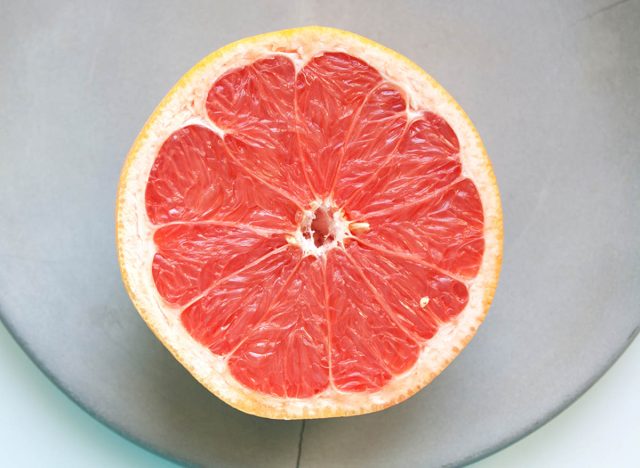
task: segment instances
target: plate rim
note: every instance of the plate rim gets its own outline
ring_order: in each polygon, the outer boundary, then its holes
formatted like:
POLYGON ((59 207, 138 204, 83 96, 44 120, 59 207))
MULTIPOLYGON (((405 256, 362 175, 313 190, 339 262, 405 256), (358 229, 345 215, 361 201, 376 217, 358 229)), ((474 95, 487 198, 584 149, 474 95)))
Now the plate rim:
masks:
MULTIPOLYGON (((462 458, 452 461, 443 466, 465 466, 482 460, 516 443, 545 425, 572 405, 603 377, 624 353, 631 344, 640 333, 640 323, 638 323, 620 346, 614 350, 596 372, 583 382, 560 403, 551 408, 539 418, 519 431, 494 443, 483 449, 462 458)), ((104 415, 97 412, 83 402, 80 397, 72 392, 39 357, 26 340, 23 339, 0 307, 0 321, 24 353, 55 387, 93 419, 120 436, 141 448, 162 458, 182 466, 190 466, 194 462, 141 438, 104 415)), ((304 451, 304 445, 299 445, 296 468, 300 466, 301 455, 304 451)), ((291 420, 290 423, 302 425, 307 420, 291 420)))

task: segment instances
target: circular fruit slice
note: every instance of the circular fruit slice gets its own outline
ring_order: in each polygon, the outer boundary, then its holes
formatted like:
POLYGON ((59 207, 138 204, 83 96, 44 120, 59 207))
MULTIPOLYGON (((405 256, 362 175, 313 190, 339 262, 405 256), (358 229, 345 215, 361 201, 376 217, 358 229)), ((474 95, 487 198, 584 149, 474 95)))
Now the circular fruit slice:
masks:
POLYGON ((122 173, 117 204, 117 235, 120 266, 127 290, 144 320, 171 352, 205 387, 233 406, 247 412, 271 418, 312 418, 351 415, 379 410, 406 399, 435 378, 466 345, 485 316, 496 286, 502 250, 502 220, 498 190, 488 157, 470 120, 445 90, 417 66, 396 53, 357 35, 329 28, 309 27, 256 36, 227 46, 204 59, 180 80, 151 116, 130 151, 122 173))

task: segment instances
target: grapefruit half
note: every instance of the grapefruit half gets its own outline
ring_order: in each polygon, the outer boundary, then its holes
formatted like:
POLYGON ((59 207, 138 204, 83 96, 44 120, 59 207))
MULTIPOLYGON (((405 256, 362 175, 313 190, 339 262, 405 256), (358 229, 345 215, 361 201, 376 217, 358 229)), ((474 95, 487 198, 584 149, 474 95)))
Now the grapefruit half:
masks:
POLYGON ((129 152, 121 176, 117 202, 117 246, 124 284, 143 319, 170 351, 206 388, 234 407, 259 416, 286 419, 344 416, 376 411, 405 400, 433 380, 467 345, 485 316, 497 285, 502 251, 502 221, 500 199, 490 162, 477 132, 463 110, 437 82, 408 59, 361 36, 331 28, 307 27, 261 35, 230 44, 204 58, 175 85, 150 117, 129 152))

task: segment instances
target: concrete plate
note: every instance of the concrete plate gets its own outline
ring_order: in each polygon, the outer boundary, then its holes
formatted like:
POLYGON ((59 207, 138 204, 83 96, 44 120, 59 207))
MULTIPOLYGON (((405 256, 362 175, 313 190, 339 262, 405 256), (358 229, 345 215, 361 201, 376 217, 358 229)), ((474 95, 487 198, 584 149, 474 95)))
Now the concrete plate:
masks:
POLYGON ((148 448, 187 463, 223 466, 435 466, 463 464, 503 447, 544 423, 572 402, 607 369, 637 333, 640 322, 640 81, 640 1, 441 2, 329 1, 137 2, 65 2, 3 2, 0 26, 0 308, 2 319, 33 359, 73 399, 105 423, 148 448), (383 412, 360 417, 306 422, 291 422, 260 419, 236 411, 209 394, 168 353, 139 318, 122 287, 115 254, 113 209, 119 172, 126 153, 145 120, 174 82, 204 55, 229 42, 252 34, 308 24, 323 24, 355 31, 407 55, 428 71, 454 95, 476 123, 491 155, 503 196, 505 215, 505 262, 497 295, 487 320, 470 346, 432 385, 407 402, 383 412))

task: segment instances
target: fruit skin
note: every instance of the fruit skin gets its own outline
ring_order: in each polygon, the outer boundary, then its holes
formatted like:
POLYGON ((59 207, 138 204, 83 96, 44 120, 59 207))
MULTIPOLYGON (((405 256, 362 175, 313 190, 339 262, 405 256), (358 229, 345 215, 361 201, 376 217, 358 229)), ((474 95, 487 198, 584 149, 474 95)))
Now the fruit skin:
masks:
MULTIPOLYGON (((373 41, 350 32, 328 27, 308 26, 263 34, 243 39, 227 45, 208 55, 184 75, 161 101, 149 118, 130 149, 121 172, 117 195, 116 212, 116 241, 120 270, 125 288, 140 315, 157 337, 181 364, 206 388, 228 404, 244 412, 271 419, 301 419, 346 416, 369 413, 381 410, 406 400, 428 384, 444 370, 471 340, 485 317, 494 296, 502 263, 503 243, 503 223, 501 203, 497 183, 486 150, 474 125, 461 107, 437 81, 406 57, 373 41), (485 220, 485 239, 493 241, 484 252, 482 270, 486 262, 489 266, 481 284, 482 294, 473 323, 465 334, 450 345, 445 355, 439 354, 440 359, 439 366, 430 372, 419 375, 399 392, 392 391, 390 396, 376 402, 367 394, 359 394, 362 405, 345 405, 338 401, 314 406, 285 401, 273 404, 256 392, 244 392, 231 396, 226 392, 222 392, 205 374, 193 364, 196 356, 174 346, 167 334, 162 332, 154 321, 142 297, 135 290, 127 263, 123 237, 126 221, 123 212, 128 197, 127 184, 128 176, 145 140, 153 137, 153 130, 166 107, 196 76, 230 52, 240 48, 250 50, 252 46, 271 40, 275 42, 306 35, 313 37, 332 37, 391 57, 418 74, 442 95, 462 119, 464 126, 472 132, 475 145, 480 153, 480 160, 472 162, 484 179, 478 188, 481 193, 485 220)), ((472 179, 477 186, 478 180, 472 179)))

